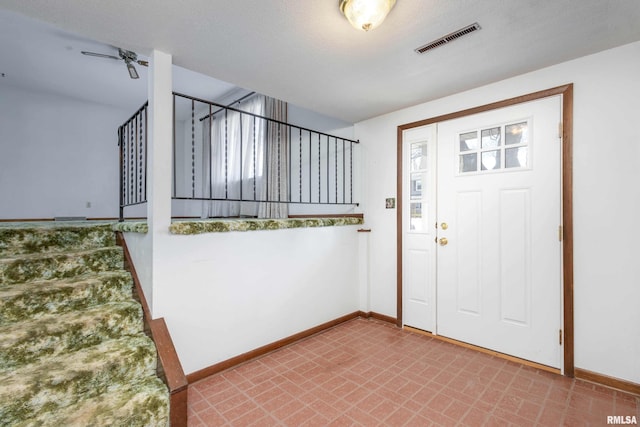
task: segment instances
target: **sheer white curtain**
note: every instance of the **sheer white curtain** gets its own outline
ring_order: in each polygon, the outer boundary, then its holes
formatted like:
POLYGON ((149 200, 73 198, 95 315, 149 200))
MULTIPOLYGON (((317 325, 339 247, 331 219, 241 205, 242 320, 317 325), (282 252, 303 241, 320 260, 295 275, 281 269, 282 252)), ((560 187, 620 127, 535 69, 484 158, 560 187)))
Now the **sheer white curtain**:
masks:
MULTIPOLYGON (((262 186, 261 199, 264 200, 285 202, 289 200, 289 131, 287 126, 271 122, 267 125, 266 134, 267 142, 265 149, 266 179, 262 186)), ((265 103, 265 116, 286 123, 288 119, 287 114, 287 103, 267 96, 265 103)), ((258 218, 288 218, 288 203, 261 203, 258 212, 258 218)))
MULTIPOLYGON (((247 216, 265 218, 286 218, 288 214, 288 203, 258 203, 251 200, 288 201, 289 165, 289 148, 288 127, 246 114, 222 109, 211 117, 203 120, 203 197, 221 200, 203 202, 202 217, 232 217, 247 216)), ((259 94, 244 101, 234 108, 250 113, 287 122, 287 103, 259 94)))
MULTIPOLYGON (((209 119, 203 120, 203 166, 204 198, 229 199, 222 201, 207 201, 203 203, 202 217, 223 217, 258 216, 258 202, 241 202, 238 200, 260 200, 260 191, 263 185, 265 131, 266 127, 265 121, 252 116, 233 111, 222 110, 209 119)), ((254 96, 233 107, 253 114, 264 115, 265 96, 254 96)))

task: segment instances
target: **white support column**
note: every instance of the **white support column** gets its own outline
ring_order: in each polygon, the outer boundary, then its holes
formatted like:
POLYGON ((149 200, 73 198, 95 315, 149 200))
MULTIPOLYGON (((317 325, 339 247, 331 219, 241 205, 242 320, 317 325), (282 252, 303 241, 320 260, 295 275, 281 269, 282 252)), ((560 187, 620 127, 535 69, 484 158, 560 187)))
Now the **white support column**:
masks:
POLYGON ((158 244, 169 234, 169 227, 171 223, 172 162, 173 124, 172 67, 172 55, 156 50, 152 50, 148 78, 149 118, 149 124, 148 128, 150 137, 147 168, 148 190, 147 220, 149 228, 151 267, 151 295, 146 295, 153 318, 157 317, 153 298, 157 292, 161 275, 157 274, 161 263, 162 251, 158 244))
POLYGON ((148 219, 150 232, 168 229, 171 221, 171 188, 172 166, 173 112, 172 89, 172 56, 157 50, 153 50, 151 57, 148 82, 149 106, 149 116, 151 143, 149 147, 148 177, 149 185, 148 219))

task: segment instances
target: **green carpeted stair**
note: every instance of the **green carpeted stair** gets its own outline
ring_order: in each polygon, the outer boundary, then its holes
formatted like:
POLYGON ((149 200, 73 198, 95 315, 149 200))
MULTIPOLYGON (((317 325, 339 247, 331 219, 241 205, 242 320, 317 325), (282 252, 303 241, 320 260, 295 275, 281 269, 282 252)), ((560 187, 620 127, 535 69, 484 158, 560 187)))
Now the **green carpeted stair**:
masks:
POLYGON ((132 277, 123 268, 123 251, 116 244, 111 224, 76 223, 72 224, 0 224, 0 426, 169 426, 169 394, 166 386, 156 375, 156 347, 144 332, 142 308, 132 295, 132 277))

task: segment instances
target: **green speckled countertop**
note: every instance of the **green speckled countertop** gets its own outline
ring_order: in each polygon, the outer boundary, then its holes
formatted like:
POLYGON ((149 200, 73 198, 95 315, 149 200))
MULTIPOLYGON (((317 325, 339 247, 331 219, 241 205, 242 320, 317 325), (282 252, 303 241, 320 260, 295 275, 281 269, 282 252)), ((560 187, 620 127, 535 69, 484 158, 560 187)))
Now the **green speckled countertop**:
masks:
MULTIPOLYGON (((278 219, 232 218, 193 220, 174 220, 169 228, 171 234, 188 235, 217 232, 271 230, 352 225, 363 225, 364 219, 356 217, 322 217, 320 218, 296 218, 278 219)), ((120 232, 148 233, 148 223, 144 221, 128 221, 122 222, 106 221, 64 222, 36 222, 2 223, 0 228, 9 229, 31 228, 74 227, 88 227, 98 225, 111 225, 112 230, 120 232)))
MULTIPOLYGON (((218 232, 272 230, 298 228, 321 227, 352 225, 360 225, 364 222, 362 218, 346 217, 337 217, 335 218, 299 218, 277 219, 215 219, 193 220, 176 220, 170 225, 169 229, 172 234, 189 235, 218 232)), ((143 233, 148 233, 148 226, 146 222, 138 222, 129 221, 125 222, 113 224, 114 231, 143 233)))
POLYGON ((187 235, 216 232, 244 231, 271 230, 298 228, 340 226, 347 225, 359 225, 363 224, 363 218, 343 217, 337 217, 335 218, 299 218, 277 219, 215 219, 192 221, 176 221, 171 224, 170 228, 170 232, 174 234, 187 235))
POLYGON ((114 231, 125 232, 148 233, 148 225, 146 221, 126 221, 124 222, 118 222, 113 224, 112 228, 114 231))

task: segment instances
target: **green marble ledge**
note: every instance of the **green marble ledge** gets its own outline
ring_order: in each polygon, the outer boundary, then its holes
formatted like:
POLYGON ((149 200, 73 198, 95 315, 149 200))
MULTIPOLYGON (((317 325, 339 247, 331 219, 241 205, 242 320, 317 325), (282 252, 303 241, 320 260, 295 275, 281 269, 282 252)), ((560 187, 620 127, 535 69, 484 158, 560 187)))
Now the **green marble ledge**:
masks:
MULTIPOLYGON (((172 234, 187 235, 217 232, 272 230, 299 228, 324 227, 350 225, 361 225, 365 221, 361 218, 347 217, 337 217, 333 218, 299 218, 277 219, 216 219, 185 221, 187 220, 175 221, 170 225, 169 229, 172 234)), ((112 230, 120 232, 148 233, 148 226, 147 222, 131 222, 128 221, 112 224, 112 230)))
POLYGON ((128 232, 143 233, 143 234, 148 232, 148 225, 146 221, 142 222, 124 221, 126 222, 118 222, 113 224, 112 227, 113 231, 120 232, 128 232))
POLYGON ((170 230, 171 234, 188 235, 217 232, 272 230, 299 228, 341 226, 350 225, 361 225, 365 221, 361 218, 347 217, 337 217, 333 218, 299 218, 277 219, 216 219, 192 221, 178 221, 171 223, 170 230))

